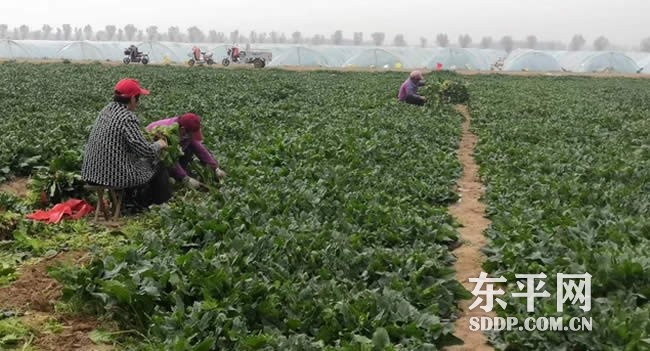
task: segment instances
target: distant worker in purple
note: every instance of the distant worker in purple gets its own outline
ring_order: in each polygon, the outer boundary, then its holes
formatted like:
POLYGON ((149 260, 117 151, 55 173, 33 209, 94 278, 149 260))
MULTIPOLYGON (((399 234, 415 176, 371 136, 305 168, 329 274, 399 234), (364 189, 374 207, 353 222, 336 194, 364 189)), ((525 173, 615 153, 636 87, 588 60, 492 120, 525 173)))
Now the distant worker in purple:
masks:
POLYGON ((398 96, 398 100, 410 104, 421 106, 425 104, 426 100, 424 96, 419 95, 417 91, 420 86, 424 85, 424 81, 423 74, 419 71, 414 71, 410 73, 409 78, 401 85, 398 96))

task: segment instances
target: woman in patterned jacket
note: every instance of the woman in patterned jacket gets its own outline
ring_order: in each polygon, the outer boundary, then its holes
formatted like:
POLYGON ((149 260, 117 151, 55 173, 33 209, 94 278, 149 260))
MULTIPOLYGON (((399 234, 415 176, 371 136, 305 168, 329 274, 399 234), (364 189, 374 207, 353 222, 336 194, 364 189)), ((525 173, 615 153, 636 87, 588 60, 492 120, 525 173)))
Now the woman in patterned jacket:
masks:
POLYGON ((149 91, 142 88, 137 80, 128 78, 120 80, 116 85, 113 102, 109 103, 100 113, 93 127, 85 148, 81 174, 84 181, 91 184, 100 185, 116 189, 124 189, 126 193, 126 198, 135 200, 138 205, 145 207, 151 204, 162 204, 171 198, 171 188, 166 169, 159 164, 159 155, 161 150, 168 146, 163 139, 150 144, 145 138, 138 119, 134 112, 138 106, 141 95, 148 95, 149 91))

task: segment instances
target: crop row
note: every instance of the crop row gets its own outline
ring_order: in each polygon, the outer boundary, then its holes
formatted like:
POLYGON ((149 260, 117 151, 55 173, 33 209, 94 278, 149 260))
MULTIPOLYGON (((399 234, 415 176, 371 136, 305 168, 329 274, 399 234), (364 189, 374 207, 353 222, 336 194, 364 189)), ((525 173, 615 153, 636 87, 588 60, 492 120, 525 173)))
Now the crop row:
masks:
POLYGON ((487 187, 488 214, 493 222, 487 233, 490 240, 486 269, 492 276, 508 278, 507 291, 518 292, 515 274, 547 274, 546 289, 553 295, 547 299, 537 299, 534 313, 526 313, 526 299, 511 299, 506 310, 498 310, 502 316, 530 317, 553 316, 593 318, 593 330, 589 332, 501 332, 496 339, 498 348, 512 350, 647 350, 650 331, 650 255, 650 148, 650 95, 646 80, 566 78, 531 78, 481 77, 471 79, 471 110, 479 140, 476 156, 480 164, 482 178, 487 187), (558 314, 556 305, 556 273, 574 274, 591 273, 592 307, 587 314, 575 306, 558 314))

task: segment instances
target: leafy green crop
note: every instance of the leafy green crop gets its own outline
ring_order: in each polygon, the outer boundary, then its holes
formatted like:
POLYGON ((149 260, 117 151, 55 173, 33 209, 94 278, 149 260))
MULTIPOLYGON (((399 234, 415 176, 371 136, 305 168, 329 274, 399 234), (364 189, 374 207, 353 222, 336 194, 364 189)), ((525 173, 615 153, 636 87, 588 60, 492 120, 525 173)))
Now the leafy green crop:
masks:
POLYGON ((189 70, 179 67, 109 67, 90 65, 0 65, 0 76, 22 76, 16 87, 0 87, 1 105, 12 110, 17 120, 33 129, 28 132, 12 122, 0 121, 13 135, 1 157, 9 161, 11 173, 29 172, 7 153, 17 152, 22 158, 40 155, 39 164, 58 155, 60 150, 81 150, 97 112, 109 101, 114 82, 126 76, 137 77, 153 94, 143 98, 137 114, 146 122, 191 110, 201 115, 205 143, 229 174, 219 192, 179 194, 169 205, 161 206, 146 230, 134 235, 128 243, 94 259, 86 268, 56 272, 65 283, 64 296, 81 300, 97 312, 113 316, 126 329, 134 328, 146 335, 151 344, 141 349, 210 350, 354 350, 383 347, 388 350, 431 350, 456 341, 452 334, 457 300, 466 293, 455 279, 448 244, 458 237, 445 205, 458 199, 452 188, 461 171, 455 155, 460 133, 460 117, 448 107, 419 108, 397 103, 393 96, 404 75, 399 73, 368 73, 256 71, 248 70, 189 70), (28 149, 33 134, 58 153, 45 152, 38 143, 28 149), (45 119, 50 119, 40 125, 32 120, 45 119))
POLYGON ((30 330, 17 319, 15 318, 9 318, 5 319, 0 319, 0 346, 3 349, 7 348, 11 349, 16 347, 23 342, 27 341, 27 339, 30 335, 30 330))
POLYGON ((179 128, 178 124, 174 124, 171 126, 160 126, 153 128, 147 136, 149 137, 151 141, 163 139, 167 142, 168 146, 167 148, 163 149, 160 156, 163 164, 168 167, 175 165, 183 154, 182 149, 180 145, 179 128))
POLYGON ((56 204, 68 198, 82 196, 85 192, 82 179, 80 173, 80 168, 82 156, 80 152, 76 150, 66 150, 60 155, 55 156, 50 162, 48 166, 36 166, 33 171, 33 175, 29 183, 29 192, 27 196, 27 202, 31 205, 43 207, 48 204, 56 204))
MULTIPOLYGON (((517 350, 646 350, 650 327, 650 258, 650 159, 647 146, 650 139, 650 95, 647 81, 622 79, 471 77, 471 110, 479 140, 476 154, 487 189, 486 199, 492 224, 487 233, 491 241, 485 269, 493 275, 509 277, 509 291, 516 291, 513 274, 544 273, 551 278, 546 281, 548 292, 557 292, 555 277, 557 273, 577 274, 588 272, 592 275, 592 308, 590 314, 573 309, 566 312, 566 316, 593 317, 593 332, 502 332, 497 337, 498 349, 517 350)), ((526 318, 526 299, 512 299, 503 315, 526 318)), ((556 316, 554 296, 537 304, 534 316, 556 316)))
POLYGON ((463 104, 468 103, 470 98, 468 89, 466 85, 458 81, 450 80, 446 80, 441 83, 440 88, 440 95, 443 102, 455 104, 463 104))
MULTIPOLYGON (((96 65, 28 65, 0 64, 0 76, 13 84, 0 86, 0 107, 13 117, 1 120, 0 181, 12 175, 34 175, 39 189, 63 196, 75 189, 76 179, 66 180, 80 164, 83 145, 98 111, 109 101, 113 83, 124 76, 135 76, 154 93, 144 98, 137 114, 146 122, 192 110, 202 116, 205 142, 230 175, 219 191, 182 193, 146 220, 147 229, 133 234, 82 269, 59 269, 55 273, 65 284, 64 294, 143 333, 149 342, 136 346, 142 350, 433 350, 455 341, 451 334, 457 299, 467 295, 454 278, 447 244, 458 238, 444 206, 458 199, 452 188, 461 170, 454 154, 458 146, 460 118, 442 103, 423 109, 394 102, 394 89, 404 78, 398 73, 287 72, 272 70, 189 70, 173 67, 107 67, 96 65)), ((508 292, 516 289, 514 273, 591 273, 593 302, 588 315, 570 308, 565 315, 594 318, 593 332, 501 332, 493 339, 498 350, 644 350, 649 348, 650 240, 650 101, 646 80, 568 78, 462 77, 444 72, 426 77, 431 84, 422 92, 436 102, 467 102, 464 86, 470 90, 474 129, 479 137, 476 155, 487 190, 488 213, 494 224, 486 231, 490 241, 486 271, 509 278, 508 292)), ((14 246, 33 252, 45 251, 62 234, 43 225, 3 221, 15 234, 14 246)), ((525 300, 508 299, 508 309, 500 315, 527 318, 525 300)), ((538 302, 534 316, 555 316, 555 296, 538 302)), ((16 264, 6 259, 0 270, 1 282, 13 280, 16 264)), ((19 212, 16 200, 0 193, 0 207, 19 212)), ((546 280, 548 292, 556 292, 555 279, 546 280)), ((15 343, 25 336, 21 334, 5 341, 15 343)))
POLYGON ((468 88, 462 77, 452 72, 433 72, 426 76, 426 83, 423 89, 422 94, 428 98, 429 104, 437 105, 442 103, 449 104, 465 104, 469 102, 470 97, 468 88))

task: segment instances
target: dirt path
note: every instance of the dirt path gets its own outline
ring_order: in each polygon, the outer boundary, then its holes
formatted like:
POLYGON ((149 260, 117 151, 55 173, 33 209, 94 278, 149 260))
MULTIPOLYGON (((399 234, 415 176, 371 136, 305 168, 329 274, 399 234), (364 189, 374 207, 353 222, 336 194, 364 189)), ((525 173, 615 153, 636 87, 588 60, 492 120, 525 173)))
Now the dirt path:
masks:
MULTIPOLYGON (((458 279, 467 290, 471 291, 474 287, 467 279, 479 277, 482 270, 482 263, 484 258, 480 250, 488 243, 482 232, 491 224, 489 220, 485 218, 485 205, 479 201, 485 190, 479 179, 479 168, 473 157, 473 151, 478 138, 470 130, 471 117, 466 106, 459 105, 455 108, 464 116, 463 130, 459 153, 459 160, 463 167, 463 175, 458 183, 461 200, 449 208, 450 212, 462 226, 459 230, 462 245, 453 252, 457 258, 455 266, 458 279)), ((479 308, 469 311, 472 301, 462 301, 460 305, 462 313, 455 325, 455 335, 464 341, 464 345, 447 348, 448 351, 486 351, 494 349, 487 345, 487 339, 482 332, 474 332, 469 329, 469 321, 471 317, 495 316, 492 314, 488 314, 479 308)))

